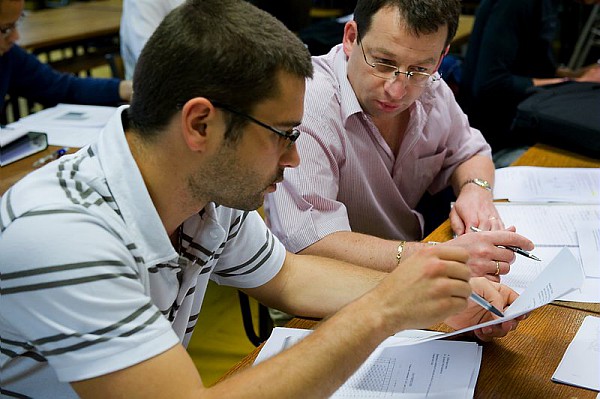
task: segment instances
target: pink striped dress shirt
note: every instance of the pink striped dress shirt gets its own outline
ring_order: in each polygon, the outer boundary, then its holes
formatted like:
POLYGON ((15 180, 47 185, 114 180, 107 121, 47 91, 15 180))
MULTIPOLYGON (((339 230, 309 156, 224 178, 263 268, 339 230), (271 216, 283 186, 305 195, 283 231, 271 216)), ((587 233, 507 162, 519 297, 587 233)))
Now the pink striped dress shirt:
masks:
POLYGON ((444 81, 433 83, 410 108, 410 121, 397 156, 390 149, 368 115, 363 112, 346 75, 346 57, 339 44, 326 55, 312 58, 315 69, 314 79, 307 80, 304 117, 299 128, 302 133, 297 143, 301 161, 299 167, 286 170, 284 182, 278 185, 277 192, 267 195, 265 209, 271 229, 290 252, 297 252, 330 234, 339 231, 353 231, 389 239, 417 240, 422 238, 423 216, 414 209, 426 191, 435 194, 449 185, 450 178, 456 167, 476 154, 491 156, 490 148, 479 131, 470 127, 466 116, 455 101, 453 94, 444 81))

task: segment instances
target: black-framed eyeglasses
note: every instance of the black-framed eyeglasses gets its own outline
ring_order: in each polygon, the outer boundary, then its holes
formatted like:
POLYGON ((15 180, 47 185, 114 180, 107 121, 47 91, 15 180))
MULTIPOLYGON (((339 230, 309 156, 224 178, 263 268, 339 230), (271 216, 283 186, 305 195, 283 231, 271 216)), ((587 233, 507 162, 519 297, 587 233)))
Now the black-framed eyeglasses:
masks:
POLYGON ((300 131, 295 127, 294 127, 287 131, 283 131, 275 128, 249 115, 237 110, 234 108, 222 103, 214 101, 211 101, 214 106, 225 110, 239 116, 243 117, 260 126, 267 129, 281 137, 282 137, 290 141, 289 146, 290 146, 297 140, 300 135, 300 131))
POLYGON ((21 14, 20 18, 15 22, 5 27, 0 27, 0 36, 4 39, 8 38, 11 34, 17 30, 18 26, 22 20, 25 16, 25 14, 21 14))
POLYGON ((409 85, 420 87, 427 87, 442 78, 439 74, 431 74, 423 72, 411 71, 402 71, 396 66, 378 62, 370 63, 367 59, 365 51, 360 37, 358 34, 358 40, 363 56, 365 63, 373 69, 371 71, 374 76, 387 80, 395 80, 400 73, 405 76, 409 85))

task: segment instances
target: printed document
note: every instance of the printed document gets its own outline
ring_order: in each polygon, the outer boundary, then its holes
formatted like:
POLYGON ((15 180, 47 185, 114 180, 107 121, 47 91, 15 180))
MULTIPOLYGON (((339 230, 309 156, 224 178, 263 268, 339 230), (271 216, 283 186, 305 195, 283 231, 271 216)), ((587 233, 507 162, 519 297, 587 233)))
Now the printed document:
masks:
MULTIPOLYGON (((373 352, 361 366, 331 397, 338 398, 472 398, 481 363, 482 347, 475 342, 447 341, 434 341, 414 346, 399 346, 398 343, 408 342, 425 337, 440 335, 440 333, 417 330, 407 330, 387 339, 373 352)), ((308 335, 312 331, 286 328, 275 328, 256 360, 257 364, 289 347, 308 335)))
POLYGON ((584 275, 580 264, 568 248, 562 248, 556 256, 526 288, 516 300, 507 308, 503 310, 504 317, 500 317, 493 320, 452 332, 419 339, 404 343, 402 344, 411 344, 430 341, 436 339, 448 337, 470 331, 487 326, 498 324, 515 318, 547 304, 572 291, 580 288, 584 281, 584 275))
POLYGON ((517 232, 532 240, 536 248, 531 252, 543 260, 539 262, 517 255, 509 273, 501 278, 502 283, 521 293, 549 263, 564 246, 569 248, 574 257, 582 264, 585 276, 584 284, 578 289, 558 299, 560 300, 596 303, 600 302, 600 204, 529 204, 497 203, 496 206, 506 226, 513 225, 517 227, 517 232))
POLYGON ((494 199, 508 199, 509 201, 554 202, 589 203, 600 203, 600 168, 561 168, 518 166, 497 169, 495 175, 494 199))
POLYGON ((580 327, 573 340, 568 347, 561 361, 552 377, 553 381, 567 384, 579 387, 600 391, 600 317, 587 316, 580 327))

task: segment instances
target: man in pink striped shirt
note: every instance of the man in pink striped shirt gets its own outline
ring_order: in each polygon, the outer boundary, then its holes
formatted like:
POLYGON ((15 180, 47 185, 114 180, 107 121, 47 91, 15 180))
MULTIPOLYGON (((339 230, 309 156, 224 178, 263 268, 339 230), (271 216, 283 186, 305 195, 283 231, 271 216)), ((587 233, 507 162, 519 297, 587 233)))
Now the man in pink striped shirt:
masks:
POLYGON ((302 134, 297 142, 302 164, 297 168, 286 171, 285 180, 267 199, 266 208, 271 228, 291 252, 306 254, 318 254, 381 270, 391 270, 412 252, 425 245, 415 241, 423 238, 424 219, 415 208, 426 192, 434 194, 451 185, 458 199, 450 213, 451 226, 458 237, 447 244, 466 247, 470 253, 469 264, 473 274, 499 282, 499 274, 507 274, 514 259, 514 253, 497 245, 528 246, 530 241, 504 226, 492 201, 494 170, 490 148, 479 131, 470 127, 467 118, 458 105, 450 89, 436 72, 456 31, 461 1, 358 0, 353 19, 345 24, 343 42, 324 56, 313 57, 314 79, 307 80, 304 117, 299 128, 302 134), (466 234, 471 226, 490 231, 476 234, 466 234))

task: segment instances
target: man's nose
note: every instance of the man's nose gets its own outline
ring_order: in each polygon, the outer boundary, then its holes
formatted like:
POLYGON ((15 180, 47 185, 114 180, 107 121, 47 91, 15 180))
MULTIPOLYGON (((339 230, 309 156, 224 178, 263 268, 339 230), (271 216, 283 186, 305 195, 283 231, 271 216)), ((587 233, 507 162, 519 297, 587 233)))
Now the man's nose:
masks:
POLYGON ((391 79, 386 82, 384 88, 387 93, 394 98, 400 98, 404 96, 407 90, 408 78, 404 74, 400 74, 394 78, 396 79, 391 79))

